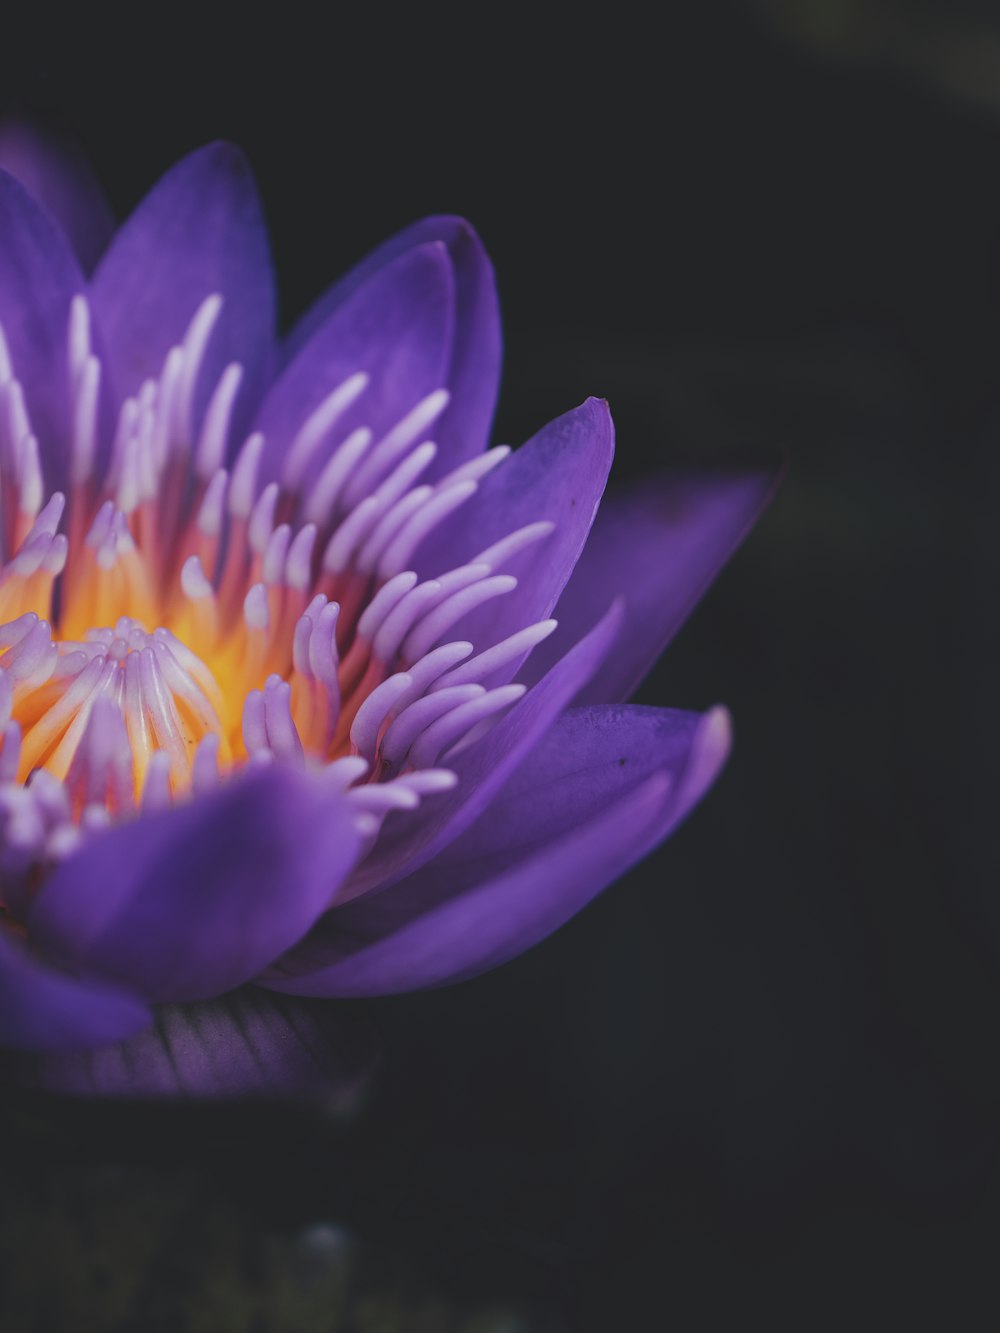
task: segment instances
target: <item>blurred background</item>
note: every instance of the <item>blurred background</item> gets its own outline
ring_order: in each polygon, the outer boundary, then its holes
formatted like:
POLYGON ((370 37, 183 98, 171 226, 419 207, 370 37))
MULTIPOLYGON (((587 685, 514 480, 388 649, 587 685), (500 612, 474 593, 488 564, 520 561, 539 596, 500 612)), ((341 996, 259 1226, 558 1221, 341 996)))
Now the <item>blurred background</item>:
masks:
POLYGON ((777 499, 640 692, 641 701, 700 708, 723 699, 734 711, 737 747, 719 786, 676 837, 551 940, 498 972, 449 990, 343 1007, 378 1033, 382 1067, 353 1115, 289 1107, 184 1108, 86 1106, 6 1097, 0 1233, 0 1327, 7 1330, 337 1330, 504 1333, 711 1327, 751 1311, 796 1327, 859 1326, 937 1309, 951 1320, 989 1289, 1000 1232, 1000 897, 995 832, 995 634, 1000 466, 1000 21, 994 4, 823 0, 732 0, 659 15, 655 34, 618 12, 556 28, 477 10, 457 19, 328 11, 321 31, 289 10, 257 30, 176 30, 169 15, 113 35, 82 27, 9 43, 0 105, 76 138, 122 216, 176 157, 214 136, 241 142, 253 162, 270 222, 286 322, 373 244, 425 212, 459 211, 476 224, 497 264, 508 350, 495 439, 517 442, 592 392, 609 397, 618 427, 617 483, 681 461, 738 460, 765 446, 785 450, 789 470, 777 499))

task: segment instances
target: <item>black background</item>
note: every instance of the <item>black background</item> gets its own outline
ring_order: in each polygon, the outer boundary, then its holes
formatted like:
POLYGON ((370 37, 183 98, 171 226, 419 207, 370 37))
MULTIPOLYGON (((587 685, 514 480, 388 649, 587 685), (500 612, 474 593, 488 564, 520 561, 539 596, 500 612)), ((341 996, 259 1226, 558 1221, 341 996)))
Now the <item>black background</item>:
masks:
POLYGON ((18 1278, 8 1326, 136 1329, 495 1328, 599 1330, 710 1326, 732 1314, 864 1327, 986 1299, 1000 1228, 1000 891, 994 847, 994 726, 1000 332, 1000 34, 977 6, 732 3, 661 14, 661 33, 631 24, 625 11, 555 29, 471 9, 461 20, 328 10, 321 31, 276 11, 261 31, 174 30, 170 14, 115 34, 89 30, 7 48, 5 104, 78 139, 122 215, 180 154, 215 136, 241 142, 254 164, 270 224, 286 322, 374 243, 426 212, 462 212, 476 224, 497 265, 508 347, 496 439, 518 441, 592 392, 609 397, 618 427, 616 479, 764 445, 785 449, 789 471, 776 501, 639 694, 643 702, 733 708, 737 748, 717 789, 677 836, 551 940, 498 972, 450 990, 354 1006, 379 1032, 385 1058, 368 1105, 350 1126, 298 1109, 159 1110, 31 1104, 6 1112, 4 1247, 18 1278), (326 1243, 328 1222, 350 1252, 350 1313, 281 1305, 282 1281, 306 1290, 301 1247, 326 1243))

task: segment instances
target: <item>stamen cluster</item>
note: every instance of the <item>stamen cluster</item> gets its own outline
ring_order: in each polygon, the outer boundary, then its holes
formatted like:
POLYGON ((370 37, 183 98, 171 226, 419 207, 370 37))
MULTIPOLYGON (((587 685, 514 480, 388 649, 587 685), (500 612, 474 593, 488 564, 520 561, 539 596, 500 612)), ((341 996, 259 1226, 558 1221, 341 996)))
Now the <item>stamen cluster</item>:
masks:
POLYGON ((44 477, 38 440, 0 327, 0 448, 2 547, 0 582, 0 860, 7 910, 86 833, 143 808, 158 808, 206 791, 243 764, 276 761, 322 766, 353 803, 361 832, 374 839, 384 817, 454 783, 446 757, 489 727, 525 690, 520 684, 489 685, 489 679, 552 632, 555 621, 539 621, 482 652, 447 635, 469 612, 517 586, 502 568, 518 551, 547 537, 554 525, 543 521, 521 528, 462 566, 422 581, 409 566, 419 545, 510 451, 495 447, 432 484, 421 481, 438 450, 428 435, 449 403, 444 388, 428 394, 377 440, 367 427, 337 432, 347 411, 363 401, 369 378, 360 371, 335 387, 299 426, 275 479, 263 481, 264 437, 257 431, 232 448, 234 409, 245 372, 237 362, 225 367, 200 414, 195 407, 207 349, 223 303, 212 294, 195 311, 183 339, 167 353, 161 372, 120 405, 109 443, 101 444, 102 364, 92 345, 89 306, 80 295, 72 303, 67 334, 71 425, 64 477, 44 477))

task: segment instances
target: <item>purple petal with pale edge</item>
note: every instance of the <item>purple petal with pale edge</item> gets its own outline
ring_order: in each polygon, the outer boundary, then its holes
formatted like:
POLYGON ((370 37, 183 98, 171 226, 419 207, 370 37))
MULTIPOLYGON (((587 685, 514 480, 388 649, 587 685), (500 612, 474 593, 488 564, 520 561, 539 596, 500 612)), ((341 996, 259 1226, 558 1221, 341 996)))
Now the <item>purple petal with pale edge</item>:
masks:
POLYGON ((0 320, 11 354, 14 374, 23 386, 33 429, 41 448, 45 478, 49 490, 64 484, 69 424, 67 350, 68 313, 72 296, 83 289, 85 281, 67 242, 55 223, 17 180, 0 169, 0 320))
POLYGON ((454 273, 455 328, 445 382, 452 394, 449 406, 433 430, 441 454, 426 474, 432 479, 483 451, 487 444, 498 390, 502 356, 501 328, 493 269, 480 240, 468 222, 459 217, 439 216, 421 220, 385 242, 346 274, 315 303, 290 334, 283 353, 286 365, 339 306, 376 272, 406 252, 432 242, 443 242, 454 273))
POLYGON ((382 887, 416 870, 454 840, 479 816, 611 649, 620 628, 621 607, 613 604, 601 621, 482 739, 446 762, 460 780, 452 790, 427 799, 417 818, 386 825, 375 849, 347 881, 340 900, 382 887))
POLYGON ((278 989, 307 995, 360 996, 431 987, 461 980, 502 963, 545 938, 669 834, 706 791, 724 762, 729 746, 729 716, 719 708, 698 719, 686 714, 655 715, 657 710, 613 710, 611 717, 589 709, 569 716, 494 803, 483 821, 483 835, 474 827, 440 859, 382 893, 331 911, 292 961, 313 971, 267 982, 278 989), (545 838, 547 816, 555 837, 545 838))
POLYGON ((109 205, 89 165, 81 155, 54 137, 24 123, 8 121, 0 125, 0 166, 15 176, 61 228, 84 271, 89 273, 96 264, 114 231, 114 219, 109 205))
POLYGON ((644 481, 629 492, 606 495, 584 551, 553 613, 560 623, 555 633, 532 652, 520 676, 523 681, 537 680, 593 620, 594 610, 619 594, 625 601, 625 625, 618 650, 604 663, 578 697, 576 703, 617 702, 629 697, 759 516, 775 490, 779 468, 749 472, 665 476, 644 481))
MULTIPOLYGON (((438 241, 411 249, 374 273, 331 311, 276 381, 261 408, 256 424, 267 440, 261 466, 264 480, 277 478, 286 449, 310 412, 335 388, 357 372, 367 372, 371 381, 356 403, 337 422, 305 475, 314 477, 336 445, 358 426, 367 426, 378 437, 403 417, 421 398, 446 384, 455 325, 454 273, 445 246, 438 241)), ((428 437, 437 439, 433 428, 428 437)))
POLYGON ((92 839, 57 868, 38 894, 29 917, 29 935, 49 954, 135 988, 155 1001, 178 1001, 208 999, 246 982, 302 937, 325 908, 357 856, 357 841, 349 808, 315 778, 275 764, 233 780, 216 793, 168 811, 148 814, 92 839))
POLYGON ((209 342, 195 400, 195 411, 199 413, 225 366, 234 360, 245 369, 233 434, 245 424, 271 371, 274 352, 275 298, 268 237, 252 175, 243 154, 230 144, 214 143, 183 158, 148 193, 115 236, 93 279, 92 302, 117 399, 133 393, 147 377, 158 376, 169 348, 181 340, 194 313, 206 297, 216 292, 224 298, 223 310, 209 342))
MULTIPOLYGON (((549 615, 571 575, 585 543, 603 493, 614 452, 614 428, 606 401, 592 398, 547 425, 483 479, 476 494, 420 546, 413 564, 422 577, 431 577, 465 563, 517 529, 543 519, 556 523, 555 531, 498 568, 518 578, 518 588, 467 615, 448 632, 449 639, 472 641, 480 652, 524 627, 549 615)), ((515 663, 489 680, 492 685, 513 677, 519 664, 515 663)), ((613 600, 594 597, 589 627, 594 623, 593 611, 613 600)), ((550 666, 562 652, 548 658, 550 666)), ((564 639, 562 653, 570 645, 564 639)))
POLYGON ((46 1049, 63 1049, 112 1041, 129 1036, 153 1020, 146 1004, 136 996, 104 982, 76 978, 57 971, 29 952, 9 930, 0 925, 0 1046, 46 1049))
POLYGON ((245 987, 215 1000, 155 1008, 155 1025, 122 1042, 84 1051, 37 1056, 22 1055, 6 1062, 8 1074, 20 1083, 70 1095, 133 1098, 202 1099, 293 1096, 321 1098, 328 1109, 346 1105, 360 1090, 372 1063, 369 1036, 354 1023, 347 1025, 341 1011, 245 987))

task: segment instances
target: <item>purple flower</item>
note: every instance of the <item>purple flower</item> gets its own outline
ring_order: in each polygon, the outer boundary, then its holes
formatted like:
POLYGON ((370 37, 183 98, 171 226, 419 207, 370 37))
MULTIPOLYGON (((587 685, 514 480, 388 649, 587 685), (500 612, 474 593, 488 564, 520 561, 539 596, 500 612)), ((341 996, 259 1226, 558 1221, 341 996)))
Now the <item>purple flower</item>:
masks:
POLYGON ((342 1054, 298 997, 360 997, 441 985, 475 975, 536 944, 672 831, 713 781, 730 745, 726 711, 699 714, 623 703, 766 502, 774 479, 765 471, 652 483, 599 507, 612 459, 613 429, 606 403, 591 398, 516 449, 486 448, 499 377, 500 336, 492 269, 473 230, 459 218, 427 218, 383 245, 325 294, 279 347, 267 239, 250 173, 236 149, 213 144, 178 163, 113 236, 103 199, 86 170, 29 131, 12 129, 0 137, 0 327, 0 725, 0 1044, 28 1052, 50 1086, 115 1093, 218 1093, 301 1084, 342 1054))

